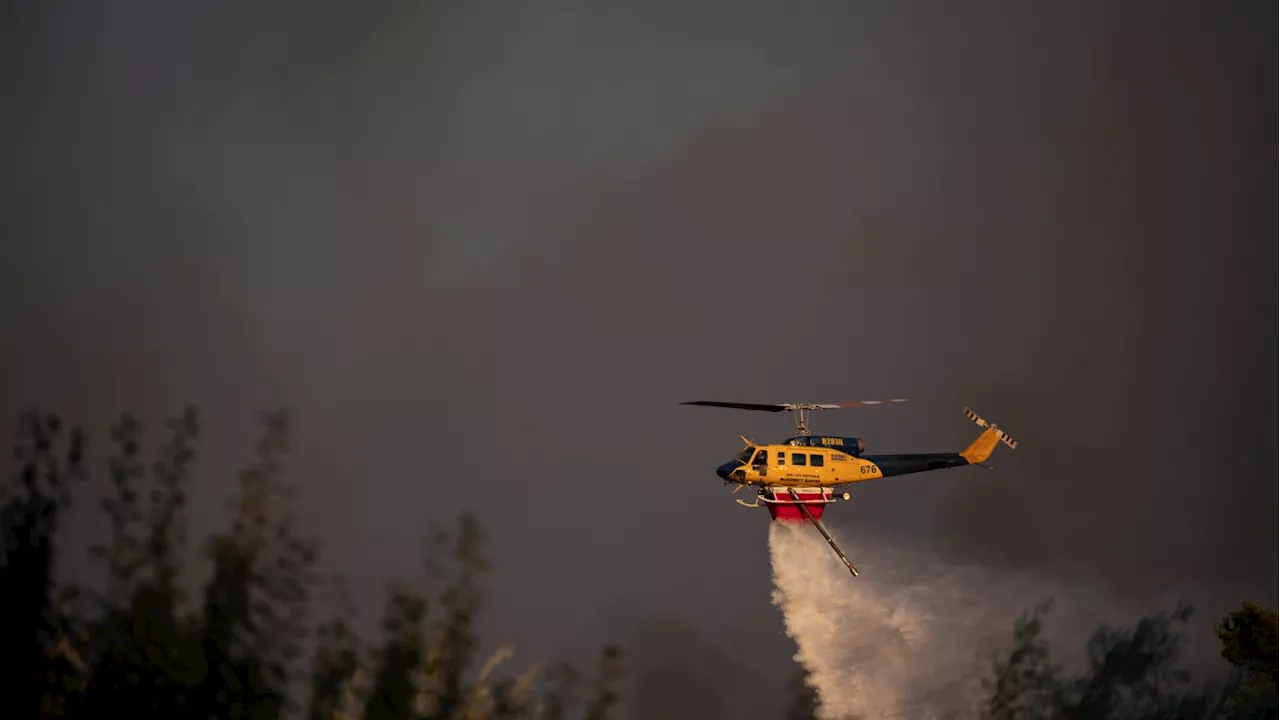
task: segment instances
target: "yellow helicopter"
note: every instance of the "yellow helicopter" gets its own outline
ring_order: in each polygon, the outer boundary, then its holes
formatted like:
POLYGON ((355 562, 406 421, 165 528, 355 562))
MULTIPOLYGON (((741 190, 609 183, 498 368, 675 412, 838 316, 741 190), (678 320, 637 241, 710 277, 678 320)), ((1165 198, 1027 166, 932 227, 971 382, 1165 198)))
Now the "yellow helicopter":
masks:
POLYGON ((813 411, 909 402, 910 398, 831 404, 799 403, 765 404, 707 401, 684 402, 680 404, 771 412, 795 412, 797 435, 775 444, 756 444, 742 436, 746 447, 733 459, 719 466, 715 473, 726 482, 735 484, 735 494, 745 486, 759 486, 757 497, 751 504, 738 499, 739 504, 749 508, 767 507, 773 520, 785 522, 812 522, 854 576, 859 574, 820 522, 824 507, 838 499, 849 500, 849 493, 835 494, 834 488, 868 480, 970 465, 992 469, 985 464, 1000 441, 1015 449, 1018 443, 997 426, 987 422, 965 406, 963 414, 984 430, 969 446, 957 453, 864 455, 866 446, 861 438, 837 436, 811 436, 806 416, 813 411))

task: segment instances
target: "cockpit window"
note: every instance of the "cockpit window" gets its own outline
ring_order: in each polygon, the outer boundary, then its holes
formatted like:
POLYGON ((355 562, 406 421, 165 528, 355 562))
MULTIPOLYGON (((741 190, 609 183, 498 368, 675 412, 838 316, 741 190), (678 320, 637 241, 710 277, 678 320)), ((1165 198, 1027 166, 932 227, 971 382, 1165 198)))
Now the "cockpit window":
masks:
POLYGON ((758 466, 762 466, 767 464, 768 452, 762 449, 757 452, 751 464, 758 466))
POLYGON ((736 460, 740 463, 744 464, 748 462, 756 451, 756 447, 748 446, 737 456, 736 460))

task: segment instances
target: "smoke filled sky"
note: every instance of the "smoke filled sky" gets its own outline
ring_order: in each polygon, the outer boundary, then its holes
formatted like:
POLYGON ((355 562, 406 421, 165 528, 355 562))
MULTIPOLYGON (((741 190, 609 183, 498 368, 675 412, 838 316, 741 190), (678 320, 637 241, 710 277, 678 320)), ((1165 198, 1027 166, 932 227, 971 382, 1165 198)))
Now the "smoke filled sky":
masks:
MULTIPOLYGON (((298 422, 292 469, 306 525, 324 538, 328 567, 347 576, 365 615, 379 611, 385 581, 419 574, 426 528, 474 509, 488 528, 495 565, 485 639, 515 642, 519 658, 584 657, 601 643, 641 637, 637 675, 656 688, 698 686, 711 695, 757 694, 761 708, 779 704, 792 651, 770 597, 765 512, 740 509, 712 471, 750 439, 787 437, 790 418, 676 405, 690 399, 832 402, 911 395, 914 404, 817 415, 815 430, 866 438, 869 452, 958 451, 976 434, 963 405, 1010 430, 1021 446, 996 450, 993 473, 972 467, 866 484, 828 514, 830 526, 1002 573, 1101 588, 1095 600, 1138 613, 1173 595, 1200 598, 1205 621, 1248 596, 1276 603, 1275 375, 1274 38, 1264 3, 839 3, 451 4, 4 4, 0 20, 0 315, 11 347, 0 356, 0 410, 37 405, 88 425, 99 439, 120 411, 139 412, 153 427, 188 403, 201 406, 206 428, 193 531, 217 529, 235 468, 251 457, 255 409, 287 404, 298 422), (635 628, 693 628, 708 660, 664 680, 665 647, 635 628)), ((878 545, 860 541, 849 556, 874 564, 878 545)))

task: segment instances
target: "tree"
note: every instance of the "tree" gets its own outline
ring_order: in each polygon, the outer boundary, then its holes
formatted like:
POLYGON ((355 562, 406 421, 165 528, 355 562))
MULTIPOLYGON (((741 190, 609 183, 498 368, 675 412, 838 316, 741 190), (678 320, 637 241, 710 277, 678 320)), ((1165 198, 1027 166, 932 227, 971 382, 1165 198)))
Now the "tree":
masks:
POLYGON ((1041 602, 1014 623, 1013 644, 1006 657, 995 659, 992 678, 984 679, 984 688, 989 694, 985 715, 995 720, 1015 720, 1054 717, 1055 708, 1060 707, 1064 690, 1058 667, 1050 663, 1050 646, 1042 636, 1044 615, 1052 609, 1054 599, 1050 598, 1041 602))
POLYGON ((1227 703, 1233 713, 1243 717, 1277 717, 1277 612, 1250 601, 1244 601, 1240 610, 1231 612, 1217 623, 1215 631, 1222 644, 1221 656, 1235 668, 1234 681, 1228 691, 1227 703))
POLYGON ((427 603, 423 597, 399 588, 390 594, 382 625, 385 640, 375 658, 376 669, 364 716, 365 720, 393 720, 421 715, 422 670, 427 661, 426 615, 427 603))
POLYGON ((103 499, 102 506, 111 519, 111 542, 94 548, 93 554, 108 561, 107 591, 99 598, 97 617, 89 622, 90 638, 87 649, 92 669, 80 707, 86 712, 135 717, 170 717, 188 712, 192 689, 197 687, 205 669, 195 626, 182 614, 184 599, 177 577, 184 538, 181 510, 185 502, 185 486, 195 454, 192 446, 199 432, 197 415, 192 408, 167 422, 171 435, 152 467, 150 490, 141 485, 148 475, 140 460, 142 425, 126 413, 112 430, 111 437, 118 449, 108 462, 114 495, 103 499))
POLYGON ((318 627, 317 642, 313 657, 308 706, 309 720, 350 720, 363 715, 357 708, 363 690, 362 683, 365 670, 360 639, 344 618, 336 618, 318 627))
POLYGON ((476 518, 465 512, 459 520, 457 533, 450 548, 450 535, 441 532, 436 538, 437 551, 429 556, 429 572, 438 576, 440 568, 435 562, 439 548, 448 548, 449 563, 445 572, 452 576, 440 594, 439 599, 443 614, 434 625, 432 651, 424 669, 424 678, 431 698, 426 716, 432 720, 442 720, 453 717, 461 707, 465 693, 463 680, 478 642, 474 629, 484 598, 479 579, 491 568, 484 549, 485 537, 476 518))
POLYGON ((196 703, 201 712, 234 720, 253 720, 279 717, 288 702, 287 687, 306 632, 305 621, 316 553, 315 541, 297 537, 286 503, 291 492, 280 480, 289 439, 289 414, 278 410, 260 415, 265 431, 257 448, 258 460, 240 473, 240 490, 231 531, 211 538, 205 550, 214 565, 214 574, 205 591, 200 621, 203 632, 203 648, 208 665, 196 703))
POLYGON ((13 453, 20 466, 14 488, 0 497, 0 526, 6 541, 0 552, 0 588, 4 588, 5 618, 0 627, 0 663, 4 668, 0 689, 17 717, 64 717, 71 711, 72 700, 81 687, 83 662, 78 623, 74 613, 75 588, 58 589, 54 582, 55 540, 61 515, 70 505, 72 483, 84 479, 85 434, 77 426, 67 432, 57 416, 28 412, 20 418, 18 443, 13 453))

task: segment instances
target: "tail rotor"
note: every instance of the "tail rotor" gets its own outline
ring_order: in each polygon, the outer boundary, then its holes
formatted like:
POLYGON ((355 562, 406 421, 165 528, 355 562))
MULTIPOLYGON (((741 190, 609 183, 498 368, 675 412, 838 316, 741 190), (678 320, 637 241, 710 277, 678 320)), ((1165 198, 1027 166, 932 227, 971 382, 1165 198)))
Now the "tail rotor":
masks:
POLYGON ((993 431, 998 438, 1012 449, 1016 449, 1017 445, 1017 441, 1015 440, 993 423, 989 423, 975 413, 970 408, 964 407, 964 414, 971 420, 980 427, 986 429, 993 431))

